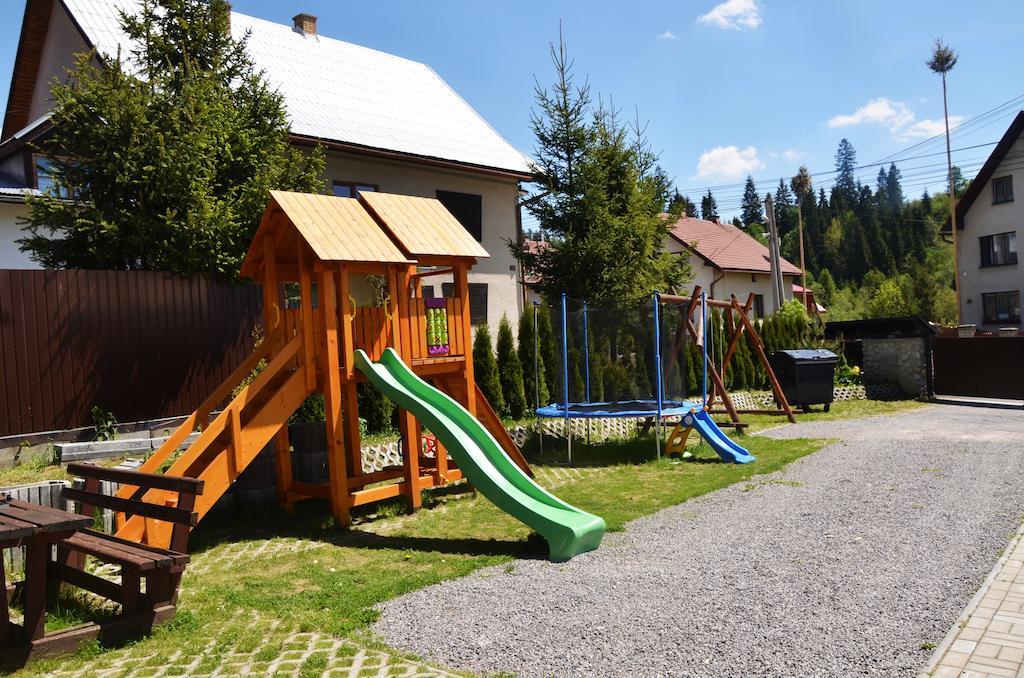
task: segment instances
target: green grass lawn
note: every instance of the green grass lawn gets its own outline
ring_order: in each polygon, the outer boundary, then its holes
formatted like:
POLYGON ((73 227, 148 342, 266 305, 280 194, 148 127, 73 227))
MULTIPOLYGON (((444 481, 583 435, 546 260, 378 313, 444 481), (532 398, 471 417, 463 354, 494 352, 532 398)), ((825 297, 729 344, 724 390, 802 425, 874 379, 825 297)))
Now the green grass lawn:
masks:
MULTIPOLYGON (((547 545, 529 529, 459 483, 426 495, 425 510, 405 516, 395 506, 379 508, 346 531, 331 528, 326 505, 307 501, 294 516, 226 515, 204 521, 192 535, 193 563, 185 574, 177 619, 126 650, 107 651, 91 645, 76 655, 36 662, 23 670, 26 675, 88 668, 98 670, 126 657, 144 657, 155 665, 179 652, 202 652, 203 665, 248 649, 269 661, 288 650, 289 640, 283 629, 366 641, 365 628, 377 618, 376 605, 407 592, 517 558, 545 558, 547 545), (238 620, 252 614, 267 622, 258 634, 238 620), (212 648, 202 649, 209 639, 217 639, 212 648)), ((649 437, 587 445, 577 440, 573 447, 574 467, 563 467, 564 443, 546 438, 543 458, 535 464, 538 480, 568 502, 604 518, 610 531, 622 530, 629 521, 737 482, 756 483, 756 475, 774 472, 821 448, 827 440, 777 440, 747 435, 741 440, 758 458, 752 465, 723 464, 707 447, 698 447, 695 461, 654 460, 654 439, 649 437)), ((812 414, 807 418, 838 418, 896 411, 913 405, 883 403, 837 404, 830 413, 812 414)), ((762 428, 785 420, 748 417, 752 424, 762 428)), ((424 631, 450 633, 452 628, 424 631)), ((308 670, 317 674, 315 662, 308 670)))

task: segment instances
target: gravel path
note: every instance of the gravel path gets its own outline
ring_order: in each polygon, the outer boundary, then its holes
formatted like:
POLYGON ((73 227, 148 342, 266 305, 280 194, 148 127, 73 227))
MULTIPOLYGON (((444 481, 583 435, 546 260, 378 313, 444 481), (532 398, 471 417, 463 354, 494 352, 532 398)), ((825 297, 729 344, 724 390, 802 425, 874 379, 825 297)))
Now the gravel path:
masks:
POLYGON ((418 591, 387 603, 375 628, 387 642, 448 666, 479 672, 506 672, 524 676, 778 676, 916 675, 931 653, 921 645, 940 642, 996 560, 1024 511, 1024 411, 931 405, 905 413, 865 419, 797 424, 765 433, 774 437, 827 437, 841 440, 775 474, 755 477, 756 490, 736 485, 633 522, 624 533, 607 535, 600 549, 557 566, 543 561, 517 561, 511 574, 501 566, 418 591))

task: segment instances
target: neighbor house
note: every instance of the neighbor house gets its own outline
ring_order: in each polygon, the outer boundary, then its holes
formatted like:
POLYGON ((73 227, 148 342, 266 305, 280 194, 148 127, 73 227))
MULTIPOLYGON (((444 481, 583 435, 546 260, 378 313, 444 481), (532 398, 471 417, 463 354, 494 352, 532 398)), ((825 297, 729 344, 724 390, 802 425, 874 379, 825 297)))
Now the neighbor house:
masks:
MULTIPOLYGON (((519 183, 533 178, 529 159, 506 141, 428 65, 321 35, 314 15, 298 14, 288 26, 232 12, 231 31, 237 38, 249 33, 249 54, 273 86, 282 93, 291 123, 292 143, 305 149, 320 144, 327 150, 325 189, 347 197, 361 191, 382 191, 438 198, 492 255, 480 261, 469 278, 472 321, 496 326, 503 313, 514 319, 522 306, 517 265, 505 242, 519 238, 519 183)), ((50 131, 51 82, 64 77, 76 54, 96 49, 99 54, 128 53, 129 42, 120 29, 118 10, 137 11, 140 0, 27 0, 0 147, 0 268, 33 268, 37 266, 12 243, 22 234, 18 220, 25 215, 24 194, 47 187, 46 168, 31 147, 50 131)), ((429 291, 440 296, 451 281, 442 276, 429 291)))
POLYGON ((960 284, 960 316, 962 324, 972 324, 986 330, 995 330, 1004 327, 1019 327, 1021 323, 1021 293, 1024 288, 1024 273, 1018 263, 1017 237, 1024 225, 1024 194, 1021 201, 1015 200, 1015 187, 1019 194, 1024 188, 1024 114, 1020 111, 960 200, 957 206, 958 256, 957 268, 960 284))
MULTIPOLYGON (((730 224, 690 217, 682 216, 672 224, 666 244, 667 251, 688 258, 693 272, 691 285, 700 285, 710 298, 728 300, 733 294, 744 304, 751 293, 755 295, 753 309, 757 317, 771 315, 776 309, 772 288, 768 248, 744 231, 730 224)), ((780 257, 783 280, 783 291, 786 302, 793 298, 794 286, 801 273, 800 268, 780 257)))

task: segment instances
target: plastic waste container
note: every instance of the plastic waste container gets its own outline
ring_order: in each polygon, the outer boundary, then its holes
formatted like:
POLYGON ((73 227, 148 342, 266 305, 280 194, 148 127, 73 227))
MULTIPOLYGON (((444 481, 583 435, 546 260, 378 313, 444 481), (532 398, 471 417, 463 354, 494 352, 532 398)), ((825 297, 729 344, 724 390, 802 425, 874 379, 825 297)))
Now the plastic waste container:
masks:
POLYGON ((835 353, 826 349, 794 349, 778 351, 771 355, 770 363, 789 404, 806 410, 811 405, 822 404, 827 412, 834 398, 834 371, 839 358, 835 353))

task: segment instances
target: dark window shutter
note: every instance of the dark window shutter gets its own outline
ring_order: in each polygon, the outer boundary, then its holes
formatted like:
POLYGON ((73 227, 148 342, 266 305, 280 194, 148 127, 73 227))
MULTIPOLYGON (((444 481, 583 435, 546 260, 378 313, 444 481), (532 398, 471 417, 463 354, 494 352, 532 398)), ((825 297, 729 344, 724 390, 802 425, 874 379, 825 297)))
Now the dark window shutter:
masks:
POLYGON ((982 267, 992 266, 992 240, 991 236, 985 236, 980 238, 981 262, 982 267))
POLYGON ((433 285, 425 285, 421 287, 422 298, 434 298, 435 294, 433 285))
POLYGON ((471 324, 474 325, 486 324, 487 320, 488 292, 488 287, 486 283, 469 283, 470 312, 471 324))
POLYGON ((479 195, 437 190, 436 194, 438 199, 478 242, 482 241, 482 197, 479 195))

